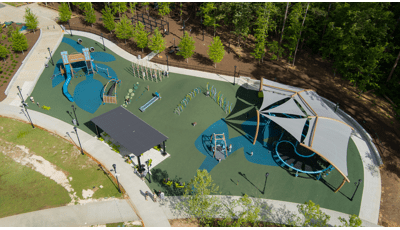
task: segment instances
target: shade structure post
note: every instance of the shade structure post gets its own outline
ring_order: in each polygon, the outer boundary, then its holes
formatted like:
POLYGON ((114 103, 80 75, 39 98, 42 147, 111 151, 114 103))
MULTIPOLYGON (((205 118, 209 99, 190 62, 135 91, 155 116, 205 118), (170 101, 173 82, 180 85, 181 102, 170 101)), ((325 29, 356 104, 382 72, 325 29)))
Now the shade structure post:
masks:
POLYGON ((253 143, 253 145, 255 145, 258 135, 259 129, 259 125, 260 119, 259 112, 260 111, 256 110, 257 112, 257 126, 255 135, 253 143))
POLYGON ((259 92, 261 92, 263 87, 263 77, 261 77, 260 82, 259 92))
POLYGON ((346 181, 346 179, 344 178, 341 184, 334 192, 336 193, 337 192, 342 188, 346 181))
POLYGON ((163 154, 166 154, 165 145, 165 141, 163 141, 163 146, 162 144, 163 150, 163 154))
POLYGON ((99 138, 99 134, 98 130, 97 125, 95 125, 97 135, 99 138))

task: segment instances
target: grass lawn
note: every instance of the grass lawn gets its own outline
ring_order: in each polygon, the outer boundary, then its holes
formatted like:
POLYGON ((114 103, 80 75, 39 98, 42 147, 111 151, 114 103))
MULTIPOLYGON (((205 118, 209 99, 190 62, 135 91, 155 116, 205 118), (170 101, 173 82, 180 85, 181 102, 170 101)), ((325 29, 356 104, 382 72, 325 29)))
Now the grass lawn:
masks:
MULTIPOLYGON (((42 157, 54 165, 65 173, 67 177, 72 177, 71 185, 79 198, 83 199, 82 194, 82 190, 92 189, 95 186, 103 185, 103 189, 98 189, 91 197, 95 199, 106 197, 122 197, 109 177, 96 165, 98 164, 86 156, 82 156, 77 148, 67 141, 60 137, 49 133, 38 128, 34 129, 28 124, 11 119, 0 117, 0 138, 15 145, 25 145, 29 150, 29 152, 42 157)), ((25 166, 20 165, 7 157, 1 155, 1 162, 7 162, 14 170, 7 167, 1 167, 0 171, 1 179, 0 199, 2 199, 2 210, 7 212, 0 214, 2 217, 15 214, 33 211, 47 207, 54 207, 64 205, 71 201, 67 191, 61 185, 39 173, 25 166)))
MULTIPOLYGON (((93 114, 78 108, 77 115, 81 124, 80 129, 94 136, 95 128, 90 119, 115 108, 123 103, 124 97, 134 83, 139 82, 140 85, 127 109, 169 138, 166 143, 166 151, 172 155, 152 170, 152 183, 147 182, 151 189, 164 191, 168 195, 179 195, 179 190, 172 190, 161 186, 160 180, 165 177, 188 183, 206 158, 195 146, 195 141, 207 128, 223 118, 227 121, 227 135, 231 138, 245 136, 248 140, 248 144, 252 142, 255 130, 255 126, 249 128, 254 131, 244 132, 241 127, 242 123, 256 115, 256 109, 262 102, 257 96, 257 92, 245 89, 227 82, 217 81, 171 73, 169 78, 157 83, 146 81, 133 77, 130 62, 123 59, 107 49, 106 53, 113 55, 116 60, 109 62, 94 62, 110 66, 122 82, 121 86, 117 88, 118 104, 111 104, 101 105, 93 114), (180 115, 172 113, 184 97, 195 88, 200 87, 204 90, 208 82, 224 95, 233 105, 233 111, 229 116, 210 98, 201 94, 192 99, 180 115), (139 108, 152 98, 152 93, 158 91, 161 95, 162 99, 154 103, 144 112, 140 112, 139 108), (148 84, 151 92, 144 91, 148 84), (190 124, 194 122, 198 122, 195 128, 190 124)), ((333 192, 340 184, 343 179, 336 170, 323 180, 317 181, 303 174, 296 178, 288 171, 280 167, 249 162, 244 148, 237 149, 228 158, 217 165, 210 173, 224 195, 243 195, 301 203, 311 200, 322 207, 350 214, 359 214, 363 186, 362 183, 352 201, 350 199, 355 189, 354 182, 363 178, 363 170, 361 158, 353 142, 350 139, 348 151, 349 178, 352 182, 344 185, 338 194, 333 192), (267 171, 270 175, 267 182, 264 178, 267 171)), ((45 111, 28 101, 30 109, 37 110, 69 123, 73 120, 67 112, 71 110, 71 104, 62 93, 62 83, 53 88, 51 78, 55 68, 51 65, 43 73, 37 83, 32 95, 42 105, 51 106, 51 111, 45 111)), ((61 58, 60 52, 67 50, 69 54, 77 51, 73 47, 65 43, 61 43, 53 57, 56 62, 61 58)), ((72 96, 78 83, 84 81, 84 77, 72 79, 68 89, 72 96)), ((83 46, 88 47, 95 47, 97 51, 101 48, 100 44, 83 37, 83 46)), ((108 81, 95 73, 94 78, 105 85, 108 81)), ((67 37, 76 40, 80 37, 67 37)))

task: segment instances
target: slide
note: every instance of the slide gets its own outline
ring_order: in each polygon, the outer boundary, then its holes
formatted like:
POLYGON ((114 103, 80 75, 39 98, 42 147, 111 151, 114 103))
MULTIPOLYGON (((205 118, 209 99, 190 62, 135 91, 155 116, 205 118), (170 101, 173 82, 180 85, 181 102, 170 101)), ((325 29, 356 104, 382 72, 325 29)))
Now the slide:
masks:
POLYGON ((146 104, 139 108, 140 111, 143 112, 151 105, 160 98, 158 96, 154 96, 151 100, 149 100, 146 104))
POLYGON ((68 86, 72 78, 70 66, 69 65, 65 65, 67 78, 64 84, 63 85, 62 89, 64 94, 68 99, 70 102, 74 102, 73 98, 72 97, 69 93, 68 90, 68 86))

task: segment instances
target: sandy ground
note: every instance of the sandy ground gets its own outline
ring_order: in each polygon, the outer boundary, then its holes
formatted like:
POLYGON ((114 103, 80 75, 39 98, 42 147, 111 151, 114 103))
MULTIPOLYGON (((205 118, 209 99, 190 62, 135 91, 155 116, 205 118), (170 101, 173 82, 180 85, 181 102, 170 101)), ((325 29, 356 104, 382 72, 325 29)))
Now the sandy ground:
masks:
POLYGON ((0 146, 0 152, 3 152, 3 154, 11 158, 16 162, 22 165, 30 168, 53 180, 58 184, 64 187, 68 192, 71 198, 71 202, 66 205, 75 205, 75 201, 76 202, 81 205, 92 202, 104 201, 113 200, 118 200, 118 198, 96 199, 91 198, 96 190, 87 189, 89 190, 82 189, 82 194, 84 198, 83 200, 79 198, 69 182, 73 180, 72 176, 68 178, 63 171, 57 169, 56 166, 51 163, 42 157, 30 152, 26 146, 20 145, 15 145, 0 138, 0 139, 6 146, 0 146))

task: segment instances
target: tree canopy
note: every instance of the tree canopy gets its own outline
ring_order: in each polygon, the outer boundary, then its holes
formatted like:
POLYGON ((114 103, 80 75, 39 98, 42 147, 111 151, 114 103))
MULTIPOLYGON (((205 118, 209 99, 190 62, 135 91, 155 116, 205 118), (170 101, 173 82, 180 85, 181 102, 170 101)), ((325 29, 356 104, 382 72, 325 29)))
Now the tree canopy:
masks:
POLYGON ((84 13, 85 17, 85 21, 90 24, 91 24, 92 28, 93 26, 93 25, 96 21, 96 17, 95 12, 92 6, 90 4, 90 8, 89 5, 86 5, 85 7, 85 11, 84 13))
POLYGON ((70 20, 71 19, 72 13, 69 8, 67 3, 64 2, 63 1, 59 7, 59 17, 61 22, 66 22, 70 20))
POLYGON ((154 34, 150 39, 148 46, 152 51, 157 53, 158 54, 165 50, 166 46, 166 42, 163 38, 161 32, 160 32, 157 27, 154 31, 154 34))
POLYGON ((34 34, 39 22, 37 16, 31 12, 31 10, 28 6, 25 10, 25 14, 24 17, 27 28, 34 31, 34 34))
POLYGON ((116 27, 115 32, 117 37, 121 39, 124 39, 126 44, 126 40, 131 38, 132 36, 133 38, 133 28, 127 16, 125 15, 123 15, 120 21, 121 22, 116 23, 116 27))
POLYGON ((210 59, 215 63, 215 69, 216 67, 216 63, 217 63, 221 62, 225 54, 224 46, 223 45, 218 35, 217 37, 214 37, 212 42, 211 45, 207 46, 209 47, 209 49, 207 53, 208 54, 210 59))
POLYGON ((114 20, 114 15, 113 17, 112 9, 107 6, 104 7, 106 8, 102 10, 103 23, 105 28, 110 31, 110 33, 116 28, 116 24, 114 20))
POLYGON ((194 39, 190 36, 189 35, 187 31, 185 31, 184 35, 178 46, 179 46, 180 51, 176 53, 186 59, 188 63, 188 58, 189 58, 194 54, 195 48, 195 43, 194 39))
POLYGON ((18 28, 13 32, 12 39, 12 47, 14 51, 23 52, 23 51, 28 49, 29 46, 28 43, 26 36, 20 32, 18 28))
POLYGON ((144 25, 139 21, 138 21, 134 29, 134 38, 136 42, 138 47, 142 49, 142 52, 144 52, 144 48, 148 46, 148 36, 150 33, 146 31, 144 25))
POLYGON ((0 58, 2 58, 5 62, 5 59, 10 52, 5 46, 1 45, 0 46, 0 58))
POLYGON ((127 11, 128 7, 127 8, 127 3, 125 2, 112 2, 111 4, 113 11, 114 15, 116 13, 118 13, 118 16, 121 17, 121 13, 123 13, 127 11))

